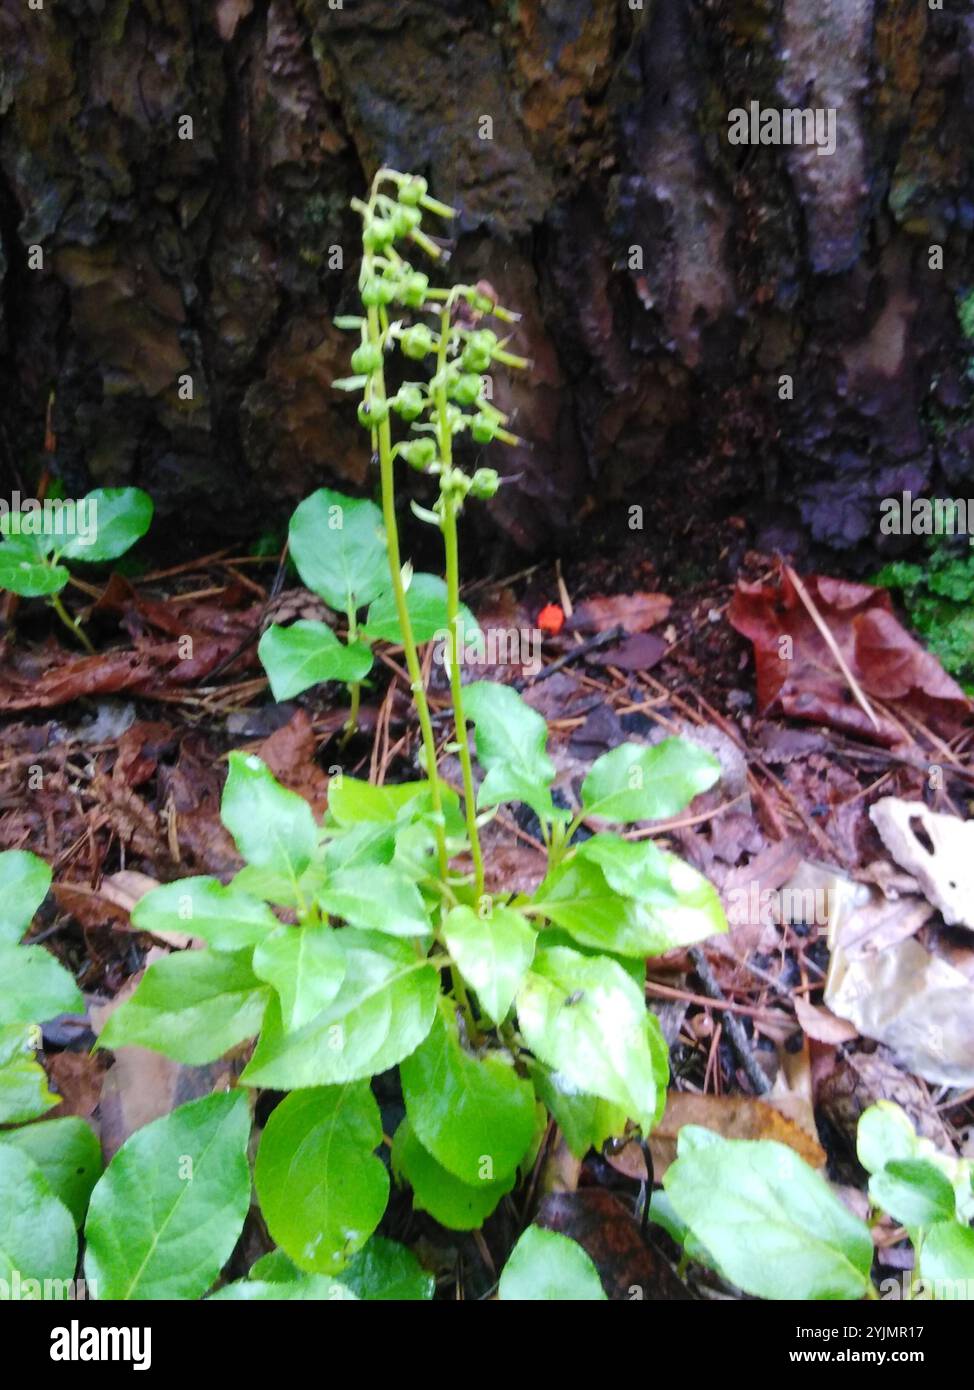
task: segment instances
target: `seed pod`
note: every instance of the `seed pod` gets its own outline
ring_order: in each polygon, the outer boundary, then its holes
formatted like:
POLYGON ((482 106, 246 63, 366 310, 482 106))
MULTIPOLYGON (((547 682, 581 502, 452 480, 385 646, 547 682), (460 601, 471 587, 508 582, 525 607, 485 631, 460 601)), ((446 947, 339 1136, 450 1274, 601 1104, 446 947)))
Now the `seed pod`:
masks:
POLYGON ((365 428, 370 430, 375 428, 388 418, 389 411, 389 404, 387 400, 378 401, 374 399, 370 402, 360 402, 356 412, 360 424, 365 428))
POLYGON ((382 351, 378 346, 370 343, 362 343, 351 355, 351 366, 356 373, 371 375, 382 366, 382 351))
POLYGON ((436 454, 436 444, 431 438, 421 438, 403 443, 399 448, 399 452, 409 466, 423 472, 434 461, 436 454))
POLYGON ((483 384, 481 376, 475 373, 468 373, 459 377, 451 386, 449 392, 452 399, 462 406, 468 406, 473 405, 480 395, 483 384))
POLYGON ((478 444, 488 444, 495 438, 498 427, 497 423, 492 417, 481 412, 473 418, 470 428, 472 437, 478 444))
POLYGON ((398 297, 407 307, 418 308, 424 304, 429 284, 429 279, 427 275, 420 272, 414 272, 405 278, 400 284, 398 291, 398 297))
POLYGON ((392 212, 390 218, 395 238, 401 238, 407 236, 409 232, 420 225, 422 219, 422 215, 418 208, 400 205, 392 212))
POLYGON ((364 247, 371 251, 380 251, 388 247, 394 239, 395 235, 394 223, 389 219, 383 218, 375 218, 363 228, 362 238, 364 247))
POLYGON ((413 360, 421 360, 433 350, 434 346, 431 332, 427 325, 418 324, 411 327, 404 332, 400 341, 402 350, 405 356, 413 360))
POLYGON ((390 403, 392 407, 402 419, 408 423, 416 419, 422 413, 424 402, 423 392, 419 386, 413 383, 407 383, 402 386, 390 403))
POLYGON ((396 295, 397 288, 396 281, 386 280, 376 276, 368 279, 363 286, 361 292, 361 298, 364 305, 368 307, 383 306, 389 304, 396 295))
POLYGON ((428 186, 426 179, 421 176, 414 176, 400 184, 398 194, 398 199, 400 203, 408 207, 417 207, 422 197, 426 194, 428 186))
POLYGON ((498 492, 500 479, 496 470, 488 468, 478 468, 473 475, 470 486, 470 494, 478 499, 485 500, 494 496, 498 492))

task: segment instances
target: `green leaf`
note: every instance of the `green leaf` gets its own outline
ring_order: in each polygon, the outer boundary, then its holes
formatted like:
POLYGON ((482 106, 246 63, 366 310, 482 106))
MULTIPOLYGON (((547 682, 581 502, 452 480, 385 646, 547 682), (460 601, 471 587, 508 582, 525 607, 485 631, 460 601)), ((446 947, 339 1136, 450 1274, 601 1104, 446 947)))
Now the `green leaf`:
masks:
MULTIPOLYGON (((418 573, 413 575, 406 593, 406 602, 414 639, 418 643, 428 642, 440 635, 445 635, 448 628, 447 587, 442 579, 432 574, 418 573)), ((402 639, 394 593, 390 588, 371 603, 363 629, 371 639, 400 643, 402 639)), ((463 625, 463 637, 466 644, 480 637, 480 628, 470 610, 461 603, 460 614, 463 625)))
POLYGON ((271 990, 253 974, 248 952, 220 953, 207 950, 191 950, 175 953, 150 965, 134 994, 112 1013, 98 1039, 98 1048, 140 1046, 162 1053, 188 1065, 201 1065, 216 1060, 231 1048, 258 1033, 271 990))
POLYGON ((83 1224, 91 1192, 103 1168, 101 1148, 97 1137, 89 1125, 80 1117, 68 1116, 47 1121, 0 1134, 0 1143, 11 1145, 27 1155, 39 1168, 54 1194, 72 1214, 76 1227, 83 1224))
POLYGON ((416 885, 402 873, 393 867, 379 865, 365 868, 339 870, 330 876, 325 885, 317 894, 318 905, 325 912, 343 919, 353 926, 398 937, 425 937, 431 934, 432 929, 423 900, 416 885))
POLYGON ((658 1063, 654 1061, 643 994, 619 964, 604 957, 588 957, 564 947, 538 948, 533 966, 516 1000, 518 1020, 524 1039, 536 1056, 560 1075, 563 1083, 618 1105, 648 1133, 656 1116, 658 1063))
POLYGON ((550 921, 555 922, 582 944, 613 953, 643 958, 653 952, 657 937, 650 924, 631 900, 621 896, 610 887, 601 869, 589 860, 574 858, 559 865, 537 889, 532 901, 550 921))
POLYGON ((628 1117, 624 1108, 561 1083, 559 1075, 537 1062, 531 1062, 529 1068, 536 1092, 558 1125, 570 1150, 575 1157, 583 1158, 591 1148, 599 1152, 607 1139, 621 1136, 625 1130, 628 1117))
POLYGON ((357 1296, 343 1283, 323 1275, 305 1275, 296 1280, 266 1282, 254 1279, 240 1280, 225 1286, 215 1294, 210 1295, 206 1301, 342 1301, 354 1300, 357 1296))
POLYGON ((63 1013, 84 1013, 84 1000, 71 975, 44 947, 0 944, 0 979, 4 983, 0 995, 0 1025, 22 1022, 43 1022, 63 1013))
POLYGON ((549 788, 555 776, 555 767, 545 751, 547 722, 510 687, 481 680, 466 687, 464 699, 466 715, 474 724, 477 757, 486 774, 478 793, 478 807, 488 807, 507 801, 520 801, 530 806, 543 821, 566 819, 567 815, 554 806, 549 788))
MULTIPOLYGON (((39 1298, 44 1296, 43 1280, 69 1281, 74 1277, 77 1254, 77 1237, 71 1213, 54 1193, 40 1168, 28 1154, 9 1144, 0 1144, 0 1277, 13 1297, 39 1298), (25 1287, 26 1280, 41 1280, 41 1288, 25 1287), (12 1293, 12 1285, 20 1289, 19 1295, 12 1293)), ((52 1290, 48 1290, 48 1297, 59 1296, 52 1290)))
POLYGON ((0 854, 0 942, 16 943, 22 938, 50 888, 52 876, 51 869, 44 860, 28 851, 8 850, 0 854))
POLYGON ((430 783, 426 780, 379 786, 343 774, 330 780, 328 791, 328 810, 330 819, 340 826, 350 826, 363 822, 395 823, 406 808, 416 802, 416 810, 430 807, 430 783))
POLYGON ((918 1156, 918 1141, 913 1125, 901 1107, 889 1101, 878 1101, 861 1113, 857 1130, 857 1155, 862 1166, 871 1174, 881 1172, 888 1162, 897 1159, 912 1159, 918 1156))
MULTIPOLYGON (((603 869, 587 856, 577 856, 560 864, 537 890, 532 902, 543 909, 547 917, 570 933, 579 943, 619 955, 643 958, 707 938, 726 929, 726 921, 717 891, 705 879, 676 856, 664 856, 672 887, 672 902, 645 903, 620 894, 609 882, 603 869)), ((616 882, 623 881, 621 874, 615 873, 616 882)))
POLYGON ((469 907, 461 906, 450 911, 443 925, 444 942, 467 983, 475 990, 481 1005, 494 1023, 499 1024, 505 1019, 534 956, 536 933, 524 916, 514 909, 495 906, 489 916, 481 917, 469 907))
POLYGON ((85 1230, 87 1246, 85 1269, 87 1280, 97 1282, 99 1300, 197 1299, 212 1285, 239 1238, 250 1204, 250 1177, 247 1156, 251 1114, 244 1094, 239 1092, 215 1094, 184 1105, 136 1131, 118 1151, 93 1190, 85 1230))
POLYGON ((576 846, 576 857, 597 864, 601 869, 609 885, 622 896, 632 898, 642 903, 657 906, 674 905, 678 900, 670 881, 671 861, 676 857, 662 851, 649 839, 630 841, 611 833, 604 832, 594 835, 576 846))
POLYGON ((334 1276, 365 1243, 383 1216, 389 1195, 389 1175, 374 1151, 382 1142, 381 1114, 366 1080, 348 1085, 299 1090, 286 1097, 273 1111, 263 1133, 255 1166, 255 1182, 261 1209, 271 1236, 301 1269, 334 1276))
POLYGON ((469 1186, 485 1181, 500 1181, 515 1172, 531 1142, 535 1131, 535 1097, 531 1084, 517 1076, 511 1060, 495 1050, 477 1058, 466 1053, 459 1043, 456 1024, 439 1012, 424 1042, 399 1065, 403 1096, 410 1125, 425 1149, 443 1168, 469 1186))
POLYGON ((669 818, 682 810, 699 794, 715 784, 720 776, 720 763, 709 753, 682 738, 668 738, 656 745, 623 744, 600 757, 592 766, 582 785, 582 804, 587 814, 622 823, 669 818))
MULTIPOLYGON (((4 511, 0 512, 0 536, 31 547, 34 554, 39 557, 50 555, 54 548, 58 533, 58 522, 56 517, 49 523, 44 514, 43 506, 38 507, 36 503, 33 510, 14 512, 4 511)), ((59 530, 64 534, 67 521, 67 513, 62 513, 59 530)))
POLYGON ((294 1280, 308 1277, 300 1270, 282 1249, 274 1249, 258 1259, 251 1267, 247 1278, 270 1282, 290 1282, 294 1280))
POLYGON ((70 577, 67 568, 46 561, 34 538, 15 536, 4 541, 0 548, 0 587, 23 597, 43 597, 58 593, 67 583, 70 577))
POLYGON ((918 1159, 891 1159, 882 1170, 871 1176, 869 1183, 869 1199, 902 1225, 913 1230, 956 1219, 956 1204, 953 1186, 947 1177, 930 1161, 918 1159))
POLYGON ((22 1023, 0 1027, 0 1124, 17 1124, 35 1118, 59 1103, 60 1098, 49 1092, 46 1073, 33 1056, 39 1037, 35 1024, 22 1023))
POLYGON ((71 537, 60 552, 61 557, 90 562, 98 562, 114 559, 130 549, 148 530, 153 516, 153 503, 149 494, 138 488, 98 488, 89 493, 84 500, 94 527, 94 538, 88 540, 80 535, 71 537))
POLYGON ((565 1235, 532 1225, 525 1230, 513 1248, 500 1278, 497 1296, 503 1301, 608 1301, 595 1264, 579 1244, 565 1235))
POLYGON ((318 831, 309 804, 297 794, 281 786, 259 758, 236 751, 229 755, 230 770, 224 789, 221 805, 221 819, 233 837, 239 851, 251 866, 267 869, 295 883, 309 866, 318 842, 318 831))
POLYGON ((968 1226, 952 1220, 935 1223, 925 1235, 919 1253, 919 1272, 925 1283, 932 1283, 934 1296, 938 1299, 958 1299, 969 1301, 974 1297, 974 1231, 968 1226))
POLYGON ((423 1269, 413 1252, 401 1244, 378 1235, 373 1235, 366 1244, 352 1259, 342 1272, 342 1282, 362 1300, 375 1301, 426 1301, 432 1299, 435 1288, 435 1279, 433 1274, 423 1269))
POLYGON ((363 821, 333 835, 325 845, 324 862, 329 874, 344 869, 360 868, 390 864, 397 849, 396 827, 392 824, 379 824, 363 821))
POLYGON ((345 645, 326 623, 300 619, 288 627, 272 624, 263 634, 258 647, 259 658, 268 676, 274 698, 278 701, 290 699, 311 687, 326 681, 359 682, 367 675, 373 664, 372 652, 365 643, 355 642, 345 645))
POLYGON ((327 489, 320 489, 303 501, 293 513, 289 527, 290 553, 305 585, 320 596, 330 607, 341 613, 353 611, 372 601, 390 585, 390 579, 381 511, 369 501, 350 498, 327 489))
POLYGON ((223 884, 214 877, 201 876, 182 879, 153 889, 137 902, 131 913, 132 926, 151 934, 160 934, 175 929, 206 941, 216 951, 238 951, 258 944, 279 927, 279 921, 265 904, 249 894, 223 884))
POLYGON ((846 1208, 824 1180, 790 1148, 773 1141, 731 1141, 710 1132, 697 1144, 698 1127, 684 1126, 679 1138, 677 1159, 666 1172, 663 1184, 677 1213, 713 1257, 724 1275, 747 1293, 768 1299, 860 1299, 868 1288, 874 1247, 868 1228, 846 1208))
POLYGON ((241 1079, 247 1084, 284 1089, 340 1084, 369 1077, 397 1064, 421 1043, 432 1023, 439 991, 439 972, 426 960, 418 959, 410 942, 347 927, 340 933, 348 967, 340 989, 333 1002, 305 1027, 290 1033, 284 1029, 277 1000, 271 1000, 256 1050, 241 1079))
MULTIPOLYGON (((313 901, 315 894, 325 881, 326 875, 323 860, 324 856, 316 854, 316 858, 302 874, 295 878, 286 872, 279 872, 272 868, 246 864, 233 878, 228 886, 232 890, 288 908, 299 908, 304 912, 313 901)), ((279 923, 275 917, 275 928, 279 923)))
POLYGON ((478 1229, 514 1184, 515 1174, 494 1182, 483 1181, 473 1185, 465 1184, 442 1167, 423 1147, 411 1129, 408 1119, 404 1119, 397 1128, 392 1147, 392 1167, 397 1179, 407 1182, 413 1188, 413 1205, 418 1210, 425 1211, 447 1229, 464 1231, 478 1229))
POLYGON ((258 977, 274 986, 279 997, 283 1027, 289 1032, 302 1027, 329 1005, 337 994, 345 975, 346 963, 338 934, 328 925, 306 925, 298 927, 281 926, 255 949, 252 968, 258 977))

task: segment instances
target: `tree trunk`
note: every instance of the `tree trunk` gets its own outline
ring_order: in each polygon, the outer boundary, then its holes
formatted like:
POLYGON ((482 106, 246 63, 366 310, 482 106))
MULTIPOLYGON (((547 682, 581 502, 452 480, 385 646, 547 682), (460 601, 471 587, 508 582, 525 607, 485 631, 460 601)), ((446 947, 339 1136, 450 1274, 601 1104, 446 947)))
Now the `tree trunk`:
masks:
POLYGON ((525 315, 516 342, 535 364, 523 381, 495 381, 496 400, 511 404, 530 447, 489 460, 516 478, 490 509, 512 540, 527 548, 577 536, 579 512, 616 543, 637 527, 672 540, 735 512, 757 522, 759 540, 791 545, 799 534, 835 548, 875 546, 881 497, 943 485, 958 491, 971 476, 971 375, 973 300, 974 23, 970 0, 779 0, 181 0, 0 0, 0 488, 31 488, 49 391, 55 389, 56 466, 72 494, 94 483, 136 482, 150 490, 181 541, 254 537, 323 481, 368 490, 368 453, 352 404, 329 387, 347 368, 348 340, 330 320, 355 306, 357 218, 347 208, 381 161, 428 176, 433 193, 461 209, 452 271, 487 279, 525 315), (835 110, 835 153, 781 144, 731 144, 731 111, 759 107, 835 110))

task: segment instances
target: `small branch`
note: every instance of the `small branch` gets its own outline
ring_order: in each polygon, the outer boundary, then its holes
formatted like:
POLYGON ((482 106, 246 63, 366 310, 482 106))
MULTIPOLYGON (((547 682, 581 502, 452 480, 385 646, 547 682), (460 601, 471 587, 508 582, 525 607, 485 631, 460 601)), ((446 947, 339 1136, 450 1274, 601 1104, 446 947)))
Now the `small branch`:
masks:
POLYGON ((702 949, 698 947, 691 947, 690 954, 695 970, 708 996, 725 1007, 724 1023, 729 1039, 741 1065, 758 1095, 763 1095, 770 1091, 771 1083, 754 1056, 750 1043, 739 1020, 731 1010, 726 1008, 727 1003, 702 949))

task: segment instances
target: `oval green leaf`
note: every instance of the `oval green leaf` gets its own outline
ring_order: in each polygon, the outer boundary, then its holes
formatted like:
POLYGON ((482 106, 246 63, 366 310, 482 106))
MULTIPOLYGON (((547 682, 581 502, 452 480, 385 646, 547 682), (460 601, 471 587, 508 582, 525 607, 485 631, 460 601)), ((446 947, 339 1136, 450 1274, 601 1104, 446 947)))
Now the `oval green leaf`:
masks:
POLYGON ((77 1257, 77 1238, 74 1221, 66 1206, 55 1195, 40 1168, 27 1153, 10 1144, 0 1144, 0 1280, 4 1281, 10 1297, 55 1299, 67 1297, 67 1281, 73 1279, 77 1257), (60 1293, 42 1287, 47 1280, 64 1281, 60 1293), (26 1280, 40 1281, 39 1289, 25 1284, 26 1280), (19 1294, 13 1293, 13 1287, 19 1288, 19 1294))
POLYGON ((216 1060, 231 1048, 258 1032, 272 990, 253 974, 248 951, 235 954, 200 950, 178 952, 150 965, 134 994, 110 1015, 98 1039, 99 1048, 138 1046, 162 1053, 188 1065, 201 1065, 216 1060))
POLYGON ((153 514, 152 498, 141 488, 95 488, 82 500, 89 513, 90 533, 83 535, 79 533, 69 539, 60 552, 61 557, 90 562, 98 562, 116 558, 125 552, 146 533, 150 526, 153 514))
POLYGON ((582 785, 582 804, 588 814, 619 823, 669 818, 686 808, 695 797, 715 784, 720 776, 720 764, 714 756, 685 739, 673 737, 651 746, 632 743, 623 744, 603 755, 594 763, 582 785))
POLYGON ((581 1246, 567 1236, 532 1225, 525 1230, 514 1247, 500 1278, 498 1296, 503 1301, 606 1301, 606 1295, 595 1264, 581 1246))
POLYGON ((445 1169, 466 1184, 500 1181, 514 1173, 531 1143, 535 1128, 535 1097, 531 1084, 517 1075, 510 1060, 496 1051, 477 1058, 465 1053, 459 1042, 456 1025, 440 1010, 424 1042, 399 1065, 403 1094, 410 1125, 425 1149, 445 1169))
POLYGON ((272 1237, 300 1268, 312 1273, 337 1274, 366 1242, 382 1218, 388 1200, 389 1178, 385 1166, 373 1152, 383 1140, 379 1109, 366 1080, 344 1086, 316 1088, 292 1093, 273 1111, 262 1136, 255 1166, 255 1183, 265 1221, 272 1237))
POLYGON ((391 585, 381 511, 370 501, 351 498, 324 488, 312 494, 296 508, 289 525, 290 553, 305 585, 320 596, 330 607, 341 613, 353 612, 371 601, 391 585))
POLYGON ((362 642, 343 643, 326 623, 308 620, 299 620, 287 627, 273 624, 263 634, 258 647, 259 658, 267 674, 275 700, 282 701, 292 698, 313 686, 328 681, 351 683, 362 681, 372 667, 373 657, 370 648, 362 642))
POLYGON ((247 1155, 251 1115, 243 1092, 212 1095, 189 1103, 136 1131, 116 1154, 93 1190, 85 1228, 87 1280, 96 1282, 99 1300, 198 1299, 211 1287, 238 1240, 250 1205, 250 1177, 247 1155))
POLYGON ((369 1077, 398 1063, 418 1046, 431 1028, 439 992, 439 972, 426 960, 418 959, 410 942, 347 927, 340 933, 346 957, 346 975, 334 1000, 313 1021, 290 1033, 284 1028, 277 999, 271 999, 256 1051, 241 1078, 246 1084, 285 1089, 340 1084, 369 1077))

